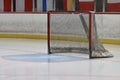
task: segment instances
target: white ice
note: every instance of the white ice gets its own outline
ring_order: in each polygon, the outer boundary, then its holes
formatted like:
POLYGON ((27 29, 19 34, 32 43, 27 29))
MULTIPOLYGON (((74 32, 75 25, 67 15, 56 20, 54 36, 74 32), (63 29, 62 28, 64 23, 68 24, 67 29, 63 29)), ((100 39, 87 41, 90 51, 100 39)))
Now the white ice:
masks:
MULTIPOLYGON (((87 59, 83 59, 79 60, 80 61, 62 62, 51 63, 43 62, 45 63, 39 62, 32 62, 9 60, 3 58, 3 56, 12 55, 31 54, 40 54, 42 53, 47 54, 47 41, 43 40, 25 39, 13 39, 1 38, 0 41, 0 80, 120 80, 120 45, 111 45, 106 44, 104 45, 106 49, 108 49, 114 56, 113 58, 97 59, 92 59, 92 60, 85 58, 87 59)), ((82 58, 82 56, 80 57, 82 58)))

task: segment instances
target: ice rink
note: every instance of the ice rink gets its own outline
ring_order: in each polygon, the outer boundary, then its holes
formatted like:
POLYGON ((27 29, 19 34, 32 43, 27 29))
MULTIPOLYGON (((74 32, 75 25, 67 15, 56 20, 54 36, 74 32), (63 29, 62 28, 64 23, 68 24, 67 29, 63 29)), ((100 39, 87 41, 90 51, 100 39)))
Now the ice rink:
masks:
MULTIPOLYGON (((93 59, 89 60, 87 55, 81 56, 79 56, 75 57, 80 59, 74 60, 56 62, 43 62, 35 60, 35 56, 37 53, 36 59, 38 58, 39 60, 39 55, 42 54, 47 54, 47 41, 45 40, 26 39, 13 39, 1 38, 0 41, 0 80, 120 80, 120 45, 111 45, 106 44, 104 45, 106 49, 107 49, 115 56, 112 58, 97 59, 93 59), (21 56, 23 60, 21 60, 11 59, 10 56, 14 56, 15 59, 15 56, 21 56), (27 61, 24 59, 26 59, 26 56, 23 55, 33 55, 33 57, 27 57, 27 58, 31 58, 27 61)), ((72 53, 71 57, 73 55, 72 53)))

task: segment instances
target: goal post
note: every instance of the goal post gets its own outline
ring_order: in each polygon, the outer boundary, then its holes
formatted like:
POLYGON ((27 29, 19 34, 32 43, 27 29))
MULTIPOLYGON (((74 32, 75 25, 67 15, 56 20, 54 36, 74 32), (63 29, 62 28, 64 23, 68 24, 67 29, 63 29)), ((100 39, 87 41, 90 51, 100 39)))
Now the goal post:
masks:
POLYGON ((113 56, 109 51, 105 49, 101 42, 100 42, 97 30, 96 20, 95 13, 93 12, 87 12, 71 11, 67 12, 63 11, 61 12, 52 11, 48 12, 48 52, 49 54, 58 53, 76 53, 80 54, 80 53, 84 54, 88 54, 89 56, 89 58, 100 58, 113 57, 113 56))
POLYGON ((96 14, 98 14, 94 12, 90 12, 89 17, 89 22, 90 20, 89 25, 89 46, 90 54, 90 58, 102 58, 113 57, 113 55, 107 50, 106 50, 100 40, 98 33, 98 28, 97 30, 98 25, 97 27, 96 14))

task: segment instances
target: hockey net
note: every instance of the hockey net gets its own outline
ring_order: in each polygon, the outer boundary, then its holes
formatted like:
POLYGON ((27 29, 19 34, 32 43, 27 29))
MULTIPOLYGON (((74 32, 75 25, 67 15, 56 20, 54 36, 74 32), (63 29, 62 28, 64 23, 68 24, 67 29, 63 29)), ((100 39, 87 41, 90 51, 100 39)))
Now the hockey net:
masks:
POLYGON ((85 13, 77 12, 55 12, 51 11, 53 12, 48 12, 48 52, 49 54, 56 53, 78 53, 89 54, 89 57, 92 58, 100 58, 113 57, 113 55, 107 50, 104 47, 100 41, 99 38, 97 31, 97 28, 95 14, 94 12, 85 13))

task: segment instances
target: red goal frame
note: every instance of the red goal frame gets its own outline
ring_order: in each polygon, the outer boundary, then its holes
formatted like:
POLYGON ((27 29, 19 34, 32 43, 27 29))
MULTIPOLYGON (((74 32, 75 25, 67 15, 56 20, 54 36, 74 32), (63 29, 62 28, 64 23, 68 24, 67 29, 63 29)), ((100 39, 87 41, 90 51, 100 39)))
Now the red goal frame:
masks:
POLYGON ((64 13, 71 14, 78 14, 82 13, 89 14, 89 49, 90 53, 89 57, 91 58, 92 50, 92 23, 91 25, 92 21, 92 16, 91 12, 87 12, 75 11, 50 11, 46 14, 48 14, 48 23, 47 32, 48 36, 47 34, 48 41, 47 39, 48 45, 48 54, 52 54, 50 50, 50 20, 51 16, 50 18, 51 13, 54 14, 66 14, 64 13))
MULTIPOLYGON (((93 28, 92 26, 94 25, 91 23, 94 23, 93 18, 93 14, 120 14, 118 11, 118 13, 114 12, 94 12, 92 11, 88 12, 74 11, 50 11, 46 14, 48 14, 48 28, 47 29, 48 33, 47 31, 48 36, 47 34, 48 40, 47 39, 48 43, 48 54, 52 54, 50 50, 50 46, 51 48, 50 43, 50 36, 51 38, 50 34, 51 36, 50 29, 51 29, 50 26, 51 28, 50 23, 51 16, 49 15, 54 14, 66 14, 64 13, 71 14, 80 14, 81 13, 90 15, 89 16, 89 26, 88 24, 89 30, 88 29, 89 33, 88 31, 89 35, 88 33, 89 38, 88 43, 89 41, 88 45, 89 43, 89 58, 94 58, 92 54, 93 52, 92 48, 93 50, 93 43, 92 45, 93 39, 92 41, 93 37, 93 34, 92 36, 93 31, 92 27, 93 28)), ((96 58, 101 58, 114 57, 110 54, 111 55, 107 54, 105 55, 107 56, 103 56, 95 57, 96 58)), ((104 53, 103 52, 103 54, 104 54, 104 53)))

